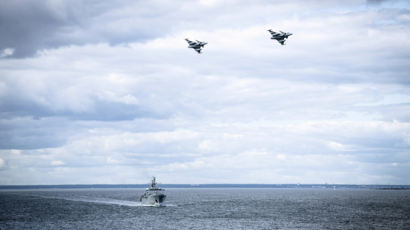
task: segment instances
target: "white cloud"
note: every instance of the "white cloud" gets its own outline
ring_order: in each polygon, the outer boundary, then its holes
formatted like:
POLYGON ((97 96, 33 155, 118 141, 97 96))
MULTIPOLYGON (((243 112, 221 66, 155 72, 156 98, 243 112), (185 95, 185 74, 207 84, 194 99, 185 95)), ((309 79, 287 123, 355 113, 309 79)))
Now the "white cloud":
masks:
POLYGON ((9 151, 11 152, 10 153, 14 155, 20 155, 21 154, 21 150, 13 149, 9 151))
POLYGON ((112 158, 113 157, 108 157, 106 160, 108 164, 116 164, 120 163, 120 161, 112 158))
POLYGON ((64 162, 57 160, 55 160, 51 162, 51 165, 54 166, 59 166, 64 165, 64 162))
POLYGON ((3 49, 0 54, 0 58, 2 58, 13 55, 13 54, 15 50, 16 49, 10 48, 5 48, 7 49, 3 49))

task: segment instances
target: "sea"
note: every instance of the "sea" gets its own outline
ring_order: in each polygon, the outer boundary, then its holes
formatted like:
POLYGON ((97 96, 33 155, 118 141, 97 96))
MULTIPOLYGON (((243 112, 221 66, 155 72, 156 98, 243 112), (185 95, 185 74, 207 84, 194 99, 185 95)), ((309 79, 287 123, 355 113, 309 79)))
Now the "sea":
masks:
POLYGON ((165 204, 159 207, 144 206, 138 200, 140 195, 144 192, 144 188, 136 187, 67 186, 45 187, 0 187, 0 229, 410 229, 410 190, 397 188, 341 187, 329 186, 323 187, 317 186, 305 187, 227 186, 206 187, 196 186, 166 188, 165 192, 167 196, 165 204))

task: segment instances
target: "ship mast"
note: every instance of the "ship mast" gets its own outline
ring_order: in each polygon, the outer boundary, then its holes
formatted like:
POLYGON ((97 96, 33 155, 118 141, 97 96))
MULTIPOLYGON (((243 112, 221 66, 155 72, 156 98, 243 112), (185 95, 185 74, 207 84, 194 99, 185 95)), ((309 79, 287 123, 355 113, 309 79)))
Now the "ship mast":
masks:
POLYGON ((156 178, 154 177, 152 178, 151 187, 154 188, 156 187, 156 178))

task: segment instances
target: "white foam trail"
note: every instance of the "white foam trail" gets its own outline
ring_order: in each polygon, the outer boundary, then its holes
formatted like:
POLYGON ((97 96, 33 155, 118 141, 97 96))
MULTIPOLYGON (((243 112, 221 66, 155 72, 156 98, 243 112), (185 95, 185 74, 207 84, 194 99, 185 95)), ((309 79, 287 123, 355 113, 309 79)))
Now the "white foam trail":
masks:
POLYGON ((120 200, 105 198, 97 198, 93 199, 78 199, 78 201, 96 203, 107 204, 111 204, 125 206, 129 206, 133 207, 144 206, 140 203, 142 202, 129 201, 125 200, 120 200))
POLYGON ((63 199, 63 200, 76 201, 92 203, 107 204, 135 207, 168 207, 166 206, 172 207, 176 207, 176 205, 171 204, 151 205, 143 204, 140 202, 123 200, 119 200, 107 198, 89 198, 91 197, 83 198, 75 198, 55 197, 47 197, 41 196, 44 198, 63 199))
POLYGON ((89 202, 94 203, 109 204, 125 206, 138 207, 176 207, 176 205, 172 204, 159 204, 161 205, 155 204, 153 205, 143 204, 140 202, 130 201, 124 200, 120 200, 105 198, 97 198, 93 199, 71 199, 69 200, 76 201, 89 202))

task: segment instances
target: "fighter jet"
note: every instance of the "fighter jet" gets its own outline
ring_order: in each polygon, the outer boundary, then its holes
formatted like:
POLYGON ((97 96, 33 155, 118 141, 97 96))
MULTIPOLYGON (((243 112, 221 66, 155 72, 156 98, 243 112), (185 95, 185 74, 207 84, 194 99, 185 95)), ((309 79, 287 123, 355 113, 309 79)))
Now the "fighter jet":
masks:
POLYGON ((279 33, 275 32, 270 29, 268 31, 270 32, 272 36, 271 39, 275 39, 276 40, 282 45, 284 45, 285 41, 288 37, 292 35, 292 33, 288 33, 281 31, 279 33))
POLYGON ((201 49, 208 43, 204 42, 203 42, 196 40, 196 42, 190 41, 190 40, 186 38, 185 40, 187 41, 189 45, 188 48, 192 48, 199 54, 201 53, 201 49))

